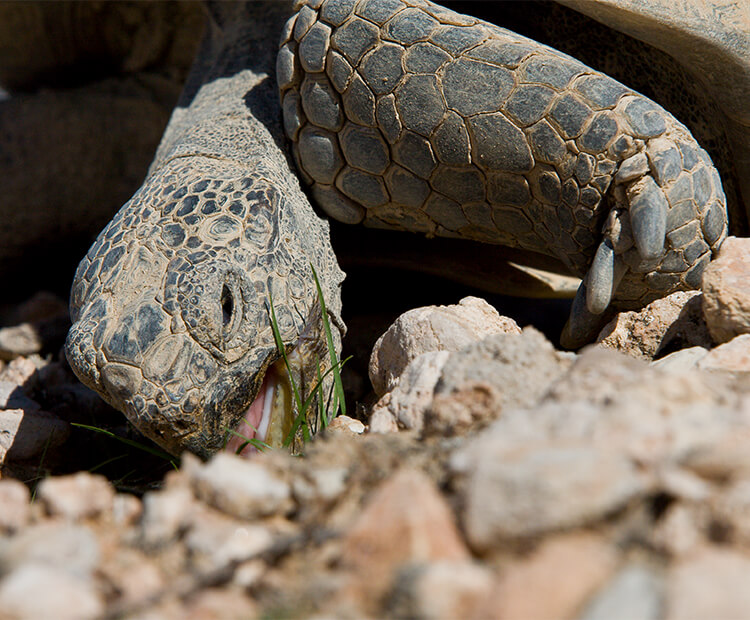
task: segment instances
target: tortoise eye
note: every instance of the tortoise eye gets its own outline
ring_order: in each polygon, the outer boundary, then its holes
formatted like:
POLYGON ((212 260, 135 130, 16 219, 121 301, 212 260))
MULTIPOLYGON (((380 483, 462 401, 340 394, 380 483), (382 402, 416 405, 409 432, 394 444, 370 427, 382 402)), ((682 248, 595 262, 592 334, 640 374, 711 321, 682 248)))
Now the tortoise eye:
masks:
POLYGON ((228 331, 231 325, 234 312, 234 299, 231 291, 227 285, 225 284, 222 289, 221 297, 222 319, 222 326, 225 333, 228 331))
POLYGON ((219 301, 221 309, 221 335, 223 343, 219 346, 227 346, 237 335, 240 329, 242 322, 242 306, 240 293, 237 283, 230 280, 223 284, 219 301))

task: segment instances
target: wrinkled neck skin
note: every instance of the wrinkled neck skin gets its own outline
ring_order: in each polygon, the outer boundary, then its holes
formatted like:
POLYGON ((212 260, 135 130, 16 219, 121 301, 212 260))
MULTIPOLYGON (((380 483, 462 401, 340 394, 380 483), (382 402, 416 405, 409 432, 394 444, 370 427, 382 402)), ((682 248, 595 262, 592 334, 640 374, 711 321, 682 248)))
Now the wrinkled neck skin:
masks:
POLYGON ((68 358, 79 379, 124 413, 139 430, 176 455, 185 449, 205 457, 224 447, 228 429, 235 429, 258 402, 266 371, 278 358, 269 315, 272 300, 283 341, 290 352, 303 340, 308 351, 297 358, 328 357, 320 340, 320 308, 310 265, 318 272, 337 346, 344 327, 340 319, 340 288, 343 278, 330 245, 328 224, 314 213, 289 165, 284 149, 273 70, 279 32, 291 9, 290 3, 218 3, 209 6, 210 19, 203 46, 144 184, 101 233, 78 268, 70 296, 73 324, 65 347, 68 358))

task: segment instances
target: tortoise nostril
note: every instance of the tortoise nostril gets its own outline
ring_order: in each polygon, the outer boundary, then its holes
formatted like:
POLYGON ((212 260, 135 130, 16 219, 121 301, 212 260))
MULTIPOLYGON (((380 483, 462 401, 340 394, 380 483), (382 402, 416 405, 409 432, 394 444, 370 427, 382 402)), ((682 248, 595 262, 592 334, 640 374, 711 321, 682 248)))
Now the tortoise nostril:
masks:
POLYGON ((228 286, 224 285, 222 289, 221 300, 223 328, 228 329, 232 322, 234 307, 234 302, 232 293, 228 286))

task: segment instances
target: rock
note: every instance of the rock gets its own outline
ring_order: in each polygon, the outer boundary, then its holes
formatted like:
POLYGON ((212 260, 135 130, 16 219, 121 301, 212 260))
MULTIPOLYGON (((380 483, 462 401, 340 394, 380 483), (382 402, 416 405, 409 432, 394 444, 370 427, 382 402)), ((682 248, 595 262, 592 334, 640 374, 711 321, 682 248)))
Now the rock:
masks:
POLYGON ((444 365, 450 355, 448 351, 430 351, 411 360, 403 371, 395 388, 383 396, 375 405, 371 414, 370 425, 371 432, 391 432, 401 428, 422 431, 424 412, 432 402, 434 391, 444 365))
POLYGON ((258 610, 253 600, 240 590, 224 588, 209 588, 200 591, 186 601, 184 615, 179 616, 185 620, 245 620, 258 617, 258 610))
POLYGON ((656 473, 658 480, 657 485, 660 490, 675 499, 698 503, 708 500, 711 495, 713 490, 712 485, 690 471, 683 469, 666 465, 658 470, 656 473))
POLYGON ((702 315, 702 297, 699 291, 679 291, 652 302, 639 311, 621 312, 601 330, 597 338, 597 343, 603 347, 617 350, 634 357, 652 359, 665 348, 681 349, 694 346, 708 348, 712 347, 712 340, 702 315))
POLYGON ((430 423, 428 434, 448 435, 463 433, 476 425, 497 417, 502 407, 528 405, 538 400, 551 383, 570 365, 570 356, 556 351, 541 333, 531 328, 525 328, 521 334, 496 334, 468 345, 458 352, 436 351, 423 354, 411 361, 401 375, 397 386, 377 402, 372 413, 371 428, 376 432, 390 432, 396 427, 421 432, 425 426, 425 414, 429 411, 430 423))
POLYGON ((494 580, 492 574, 488 569, 468 561, 440 561, 428 564, 409 565, 396 576, 396 584, 386 604, 387 617, 408 618, 441 619, 450 620, 475 617, 482 602, 490 595, 494 580))
POLYGON ((551 387, 538 405, 528 409, 505 409, 502 416, 451 455, 450 464, 461 503, 462 522, 472 547, 483 552, 508 539, 533 537, 551 530, 595 523, 630 502, 671 486, 687 494, 697 492, 696 479, 690 476, 664 477, 663 472, 683 467, 705 479, 726 479, 750 467, 750 403, 713 374, 697 372, 678 374, 660 372, 644 362, 598 347, 585 348, 568 372, 551 387))
POLYGON ((615 569, 617 561, 617 551, 598 537, 588 534, 570 534, 544 541, 527 557, 508 564, 501 573, 494 586, 492 594, 485 602, 476 618, 493 618, 535 620, 573 617, 575 613, 598 588, 606 582, 615 569))
MULTIPOLYGON (((370 433, 394 433, 399 431, 398 422, 396 418, 390 411, 387 406, 387 401, 384 401, 383 406, 380 406, 373 410, 368 421, 368 428, 370 433)), ((387 394, 384 398, 387 398, 387 394)))
POLYGON ((652 366, 660 370, 668 372, 681 373, 690 370, 696 369, 700 360, 708 354, 708 349, 698 346, 696 346, 676 351, 653 362, 652 366))
POLYGON ((709 525, 704 523, 699 512, 692 506, 681 503, 677 503, 670 506, 655 526, 651 536, 652 543, 656 549, 673 557, 685 556, 700 545, 704 540, 702 531, 709 525))
POLYGON ((750 608, 750 590, 747 586, 747 579, 750 572, 750 557, 725 548, 710 546, 703 549, 673 564, 668 572, 667 583, 667 600, 665 617, 669 620, 681 620, 685 618, 703 619, 724 618, 745 618, 750 608))
POLYGON ((712 426, 709 420, 704 423, 704 441, 695 440, 690 442, 690 446, 681 456, 680 461, 681 465, 705 479, 721 483, 731 479, 750 476, 750 431, 748 427, 750 415, 750 401, 746 396, 735 409, 735 416, 726 417, 721 415, 724 411, 718 409, 712 426), (724 432, 718 432, 721 427, 724 432))
POLYGON ((470 343, 497 333, 521 333, 518 325, 511 319, 500 316, 494 308, 480 298, 468 297, 461 300, 457 305, 424 307, 411 310, 400 316, 377 341, 370 358, 369 375, 376 394, 381 396, 390 391, 397 385, 400 376, 411 360, 428 351, 458 351, 470 343))
POLYGON ((240 563, 235 570, 233 576, 232 583, 244 589, 249 589, 257 584, 267 569, 266 563, 261 558, 240 563))
POLYGON ((22 387, 10 381, 4 380, 0 382, 0 409, 22 409, 28 411, 36 411, 41 408, 39 404, 27 396, 22 387))
POLYGON ((658 620, 661 616, 664 602, 663 585, 661 578, 652 570, 639 564, 630 564, 621 569, 587 606, 583 614, 579 616, 579 620, 630 620, 634 619, 645 620, 658 620))
POLYGON ((38 382, 37 371, 46 365, 46 362, 39 356, 35 354, 28 357, 18 357, 7 363, 0 373, 0 381, 8 381, 17 385, 23 386, 26 391, 33 389, 38 382))
POLYGON ((402 469, 384 482, 374 491, 343 540, 340 565, 353 582, 352 587, 347 589, 347 595, 357 595, 367 599, 372 603, 384 593, 396 571, 404 565, 442 560, 463 561, 468 559, 468 552, 455 525, 453 514, 433 482, 423 473, 414 469, 402 469))
POLYGON ((259 458, 251 461, 221 451, 206 464, 190 472, 191 484, 196 496, 210 505, 236 518, 250 520, 258 517, 286 513, 292 506, 291 492, 288 484, 270 472, 259 458))
POLYGON ((623 381, 629 384, 637 384, 650 368, 644 361, 635 359, 618 352, 597 346, 590 346, 581 350, 574 362, 556 384, 552 386, 545 398, 546 401, 573 402, 582 401, 600 404, 611 402, 614 397, 621 392, 623 381))
POLYGON ((343 467, 328 467, 326 468, 312 468, 294 478, 292 485, 295 498, 299 504, 313 501, 326 503, 334 501, 343 493, 346 487, 346 479, 349 471, 343 467))
POLYGON ((100 560, 100 549, 99 544, 92 530, 87 527, 67 524, 63 522, 50 521, 27 527, 10 540, 0 552, 0 573, 11 572, 26 564, 37 564, 58 569, 78 578, 88 578, 97 567, 100 560))
POLYGON ((702 370, 721 370, 735 372, 750 372, 750 334, 744 334, 735 337, 731 340, 720 345, 710 351, 697 363, 697 367, 702 370))
POLYGON ((180 600, 176 594, 169 594, 160 596, 156 603, 150 605, 143 611, 126 616, 128 620, 184 620, 188 612, 188 608, 184 602, 180 600))
POLYGON ((23 620, 50 618, 62 620, 83 620, 100 618, 104 610, 104 601, 90 580, 76 577, 58 568, 39 564, 27 564, 14 571, 0 582, 0 608, 4 618, 23 620))
POLYGON ((58 446, 66 440, 69 435, 70 428, 68 423, 58 418, 54 414, 43 411, 32 411, 20 409, 0 410, 0 463, 9 460, 21 460, 34 458, 50 447, 58 446))
POLYGON ((72 521, 93 517, 111 511, 114 497, 114 489, 105 477, 84 472, 71 475, 47 478, 38 485, 37 498, 50 516, 59 516, 72 521))
POLYGON ((647 482, 626 455, 582 441, 519 443, 513 447, 512 439, 504 435, 502 426, 494 425, 454 455, 451 464, 465 476, 462 497, 462 522, 468 539, 473 548, 481 552, 497 548, 510 539, 535 537, 551 531, 592 523, 621 508, 629 501, 646 491, 647 482))
POLYGON ((112 517, 115 524, 119 527, 126 527, 135 524, 142 514, 143 509, 141 500, 133 495, 125 493, 117 493, 114 497, 112 503, 112 517))
POLYGON ((37 329, 32 325, 28 323, 25 323, 15 326, 0 328, 0 357, 8 361, 20 356, 27 356, 41 351, 43 346, 43 341, 37 329))
POLYGON ((64 341, 70 322, 66 303, 58 297, 50 293, 42 291, 18 306, 9 318, 8 327, 0 328, 0 358, 10 360, 22 356, 28 356, 45 350, 56 350, 64 341))
POLYGON ((734 480, 715 497, 712 506, 712 514, 715 524, 718 524, 728 532, 731 542, 746 548, 750 547, 750 478, 744 476, 734 480))
POLYGON ((524 328, 522 335, 496 334, 470 344, 458 352, 451 354, 443 367, 441 377, 435 388, 435 394, 450 394, 468 383, 484 382, 494 387, 500 398, 500 406, 506 408, 530 406, 537 402, 545 392, 570 366, 572 358, 569 354, 558 352, 542 333, 533 328, 524 328))
POLYGON ((99 572, 115 587, 118 594, 117 602, 121 605, 129 606, 147 603, 150 598, 158 594, 160 590, 166 586, 166 577, 159 568, 154 560, 142 553, 127 547, 122 547, 105 559, 99 568, 99 572))
POLYGON ((502 397, 496 388, 486 382, 465 382, 461 387, 448 394, 437 394, 424 415, 424 435, 450 437, 464 434, 472 430, 477 430, 501 414, 502 404, 502 397))
POLYGON ((265 551, 273 544, 274 538, 268 528, 258 525, 242 523, 218 513, 204 509, 193 516, 192 524, 185 538, 185 546, 190 553, 193 566, 202 571, 214 571, 227 567, 233 562, 248 560, 265 551))
POLYGON ((27 487, 22 483, 16 480, 10 479, 0 480, 0 525, 0 533, 5 532, 14 532, 25 526, 28 522, 30 517, 30 493, 27 487))
POLYGON ((543 404, 530 417, 504 416, 505 424, 514 425, 520 433, 533 420, 543 436, 565 438, 593 438, 595 443, 614 452, 622 451, 643 465, 677 463, 684 458, 692 458, 719 442, 747 431, 750 423, 750 409, 744 405, 741 396, 732 388, 728 378, 696 371, 677 374, 659 371, 644 362, 596 346, 585 349, 565 376, 553 386, 545 396, 543 404))
POLYGON ((327 432, 332 433, 342 433, 350 435, 359 435, 365 432, 365 426, 361 421, 345 415, 339 415, 334 418, 327 427, 327 432))
POLYGON ((710 262, 704 271, 702 284, 703 296, 703 310, 707 326, 714 340, 718 343, 728 342, 737 335, 750 333, 750 239, 730 237, 723 242, 717 258, 710 262))
POLYGON ((188 525, 192 516, 195 501, 190 489, 184 486, 173 486, 162 491, 146 493, 143 499, 143 512, 139 526, 140 542, 147 547, 161 547, 175 540, 188 525))

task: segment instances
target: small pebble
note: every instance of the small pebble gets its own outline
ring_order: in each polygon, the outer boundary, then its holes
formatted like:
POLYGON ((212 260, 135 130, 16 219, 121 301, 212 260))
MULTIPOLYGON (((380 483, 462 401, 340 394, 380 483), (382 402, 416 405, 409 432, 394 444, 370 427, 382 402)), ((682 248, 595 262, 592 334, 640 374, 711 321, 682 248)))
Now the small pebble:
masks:
POLYGON ((9 532, 14 532, 25 526, 29 521, 31 513, 29 501, 30 501, 30 493, 27 487, 19 481, 11 479, 0 480, 0 531, 9 532))
POLYGON ((6 618, 29 620, 53 619, 58 620, 86 620, 99 618, 104 610, 103 598, 90 580, 76 577, 59 568, 33 563, 29 563, 18 568, 0 582, 0 609, 6 618))
POLYGON ((275 514, 283 514, 292 507, 291 492, 289 484, 274 475, 258 460, 251 461, 221 451, 205 465, 192 472, 191 481, 196 496, 216 508, 239 519, 250 519, 275 514))
POLYGON ((59 516, 73 521, 93 517, 111 511, 114 497, 114 489, 105 477, 84 472, 80 472, 72 475, 47 478, 40 483, 37 492, 37 497, 50 516, 59 516))

